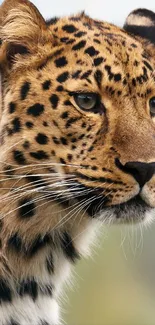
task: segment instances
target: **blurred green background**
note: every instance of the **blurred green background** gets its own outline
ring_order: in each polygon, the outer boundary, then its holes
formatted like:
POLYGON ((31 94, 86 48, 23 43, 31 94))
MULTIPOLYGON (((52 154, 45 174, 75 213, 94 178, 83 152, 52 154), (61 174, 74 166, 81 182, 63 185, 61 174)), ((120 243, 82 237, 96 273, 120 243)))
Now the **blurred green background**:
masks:
POLYGON ((149 230, 143 227, 135 228, 131 226, 119 226, 106 229, 108 230, 103 229, 103 236, 101 236, 100 245, 94 249, 91 258, 81 260, 74 269, 73 285, 65 290, 65 295, 62 302, 63 310, 63 317, 67 325, 155 325, 155 233, 155 226, 151 226, 149 230))

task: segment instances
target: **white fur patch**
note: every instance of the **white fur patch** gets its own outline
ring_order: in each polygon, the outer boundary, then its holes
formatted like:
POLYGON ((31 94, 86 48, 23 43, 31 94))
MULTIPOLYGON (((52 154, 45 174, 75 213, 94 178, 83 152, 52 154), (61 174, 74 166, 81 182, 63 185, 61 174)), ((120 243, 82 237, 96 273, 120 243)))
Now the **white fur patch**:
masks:
POLYGON ((2 304, 0 310, 0 324, 3 325, 7 325, 9 324, 11 319, 12 319, 17 322, 21 325, 40 325, 41 321, 45 321, 49 323, 51 325, 55 325, 59 324, 58 317, 58 304, 54 300, 49 297, 40 297, 34 302, 29 296, 21 298, 22 297, 15 298, 11 304, 9 303, 2 304))

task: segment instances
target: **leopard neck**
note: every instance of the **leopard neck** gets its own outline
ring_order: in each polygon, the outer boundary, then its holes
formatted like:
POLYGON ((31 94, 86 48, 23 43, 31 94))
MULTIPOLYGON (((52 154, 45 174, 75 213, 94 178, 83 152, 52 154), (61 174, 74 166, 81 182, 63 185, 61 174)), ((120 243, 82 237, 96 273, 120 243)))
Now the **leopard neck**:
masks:
POLYGON ((6 265, 3 260, 3 267, 6 266, 6 273, 0 278, 0 325, 55 325, 59 324, 59 312, 58 299, 62 291, 64 282, 70 282, 72 266, 82 256, 88 254, 89 249, 89 245, 92 240, 92 236, 94 236, 94 232, 96 221, 92 220, 87 225, 77 236, 73 241, 73 233, 65 231, 54 236, 47 234, 42 238, 39 236, 28 248, 24 247, 24 242, 16 234, 11 238, 10 236, 10 249, 8 252, 6 265), (89 236, 86 235, 88 231, 89 236))

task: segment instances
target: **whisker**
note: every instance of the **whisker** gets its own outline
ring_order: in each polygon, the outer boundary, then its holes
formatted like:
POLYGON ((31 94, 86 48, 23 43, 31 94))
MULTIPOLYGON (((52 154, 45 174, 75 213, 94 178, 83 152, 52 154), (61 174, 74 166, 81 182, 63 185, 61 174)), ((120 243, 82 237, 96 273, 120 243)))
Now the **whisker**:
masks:
MULTIPOLYGON (((11 170, 19 170, 19 169, 21 170, 25 168, 29 168, 39 166, 45 167, 43 166, 49 166, 49 168, 53 166, 56 166, 71 167, 85 169, 85 167, 77 164, 66 164, 54 162, 50 162, 48 163, 40 163, 42 164, 38 163, 34 164, 33 162, 32 164, 30 163, 29 165, 19 166, 16 164, 12 164, 11 162, 11 166, 14 166, 15 168, 11 170)), ((4 164, 10 167, 10 164, 0 160, 0 163, 4 164)))
POLYGON ((11 146, 7 148, 7 149, 3 151, 3 155, 4 154, 10 150, 11 149, 15 147, 23 141, 23 139, 21 139, 21 140, 17 142, 11 146))
POLYGON ((62 218, 52 230, 56 229, 59 225, 60 223, 61 225, 62 226, 72 218, 72 217, 79 211, 75 208, 80 205, 81 210, 80 211, 82 210, 85 205, 81 204, 84 203, 86 204, 86 199, 82 200, 84 201, 81 201, 79 205, 79 202, 78 202, 73 210, 69 211, 69 213, 62 218), (66 217, 70 215, 70 214, 72 215, 66 220, 62 223, 63 220, 67 218, 66 217), (75 210, 76 210, 74 214, 71 214, 73 212, 75 210))

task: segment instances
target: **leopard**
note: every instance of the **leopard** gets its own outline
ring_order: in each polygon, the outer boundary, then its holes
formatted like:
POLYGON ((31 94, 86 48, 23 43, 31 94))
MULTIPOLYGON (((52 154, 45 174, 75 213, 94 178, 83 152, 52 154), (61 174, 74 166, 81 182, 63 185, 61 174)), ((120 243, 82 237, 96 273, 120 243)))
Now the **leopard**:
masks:
POLYGON ((64 283, 70 283, 73 268, 77 261, 83 257, 91 254, 91 245, 99 235, 102 225, 119 224, 149 224, 154 220, 155 212, 155 40, 155 13, 147 9, 137 9, 130 13, 122 29, 113 24, 91 18, 83 12, 66 17, 45 20, 34 4, 27 0, 5 0, 0 7, 0 73, 1 77, 0 126, 0 325, 54 325, 62 323, 59 300, 63 293, 64 283))

